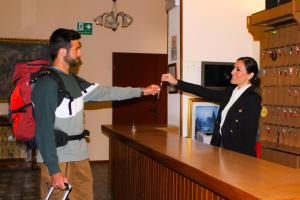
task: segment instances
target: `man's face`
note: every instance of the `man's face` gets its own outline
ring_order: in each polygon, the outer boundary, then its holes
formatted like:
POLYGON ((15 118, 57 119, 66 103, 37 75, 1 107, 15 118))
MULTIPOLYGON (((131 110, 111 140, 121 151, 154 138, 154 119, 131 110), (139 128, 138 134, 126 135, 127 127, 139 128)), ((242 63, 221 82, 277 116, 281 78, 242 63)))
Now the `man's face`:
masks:
POLYGON ((65 62, 67 62, 68 63, 70 67, 75 67, 79 64, 80 60, 81 53, 80 51, 81 45, 79 40, 72 40, 71 42, 71 46, 69 50, 67 50, 67 54, 64 58, 65 62))

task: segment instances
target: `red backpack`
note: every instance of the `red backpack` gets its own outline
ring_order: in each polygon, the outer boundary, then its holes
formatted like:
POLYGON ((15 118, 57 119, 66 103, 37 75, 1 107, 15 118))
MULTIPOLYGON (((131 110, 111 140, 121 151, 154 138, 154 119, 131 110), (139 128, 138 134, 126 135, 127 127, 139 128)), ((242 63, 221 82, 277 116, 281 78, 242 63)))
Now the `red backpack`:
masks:
POLYGON ((47 75, 51 77, 56 81, 58 85, 59 99, 58 106, 64 98, 62 97, 69 95, 70 99, 73 99, 65 89, 63 82, 59 75, 52 69, 48 67, 50 62, 47 60, 35 60, 31 61, 20 62, 16 63, 12 77, 13 88, 10 95, 9 106, 9 116, 12 126, 12 130, 13 134, 17 140, 22 141, 29 141, 33 139, 35 135, 35 122, 33 114, 33 105, 31 101, 31 93, 33 88, 33 84, 41 77, 47 75))

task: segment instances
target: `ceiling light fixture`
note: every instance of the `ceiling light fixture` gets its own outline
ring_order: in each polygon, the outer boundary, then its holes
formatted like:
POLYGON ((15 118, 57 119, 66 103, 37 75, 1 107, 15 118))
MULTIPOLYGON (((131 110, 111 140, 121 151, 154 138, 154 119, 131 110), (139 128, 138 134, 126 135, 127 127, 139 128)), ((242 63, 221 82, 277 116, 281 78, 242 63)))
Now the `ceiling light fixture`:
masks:
POLYGON ((122 21, 122 28, 127 27, 133 22, 133 18, 127 14, 126 14, 123 12, 117 12, 116 0, 112 0, 113 2, 112 12, 106 12, 101 15, 100 15, 93 19, 97 26, 98 25, 104 26, 104 27, 112 29, 114 31, 116 31, 119 25, 118 18, 121 17, 122 21))

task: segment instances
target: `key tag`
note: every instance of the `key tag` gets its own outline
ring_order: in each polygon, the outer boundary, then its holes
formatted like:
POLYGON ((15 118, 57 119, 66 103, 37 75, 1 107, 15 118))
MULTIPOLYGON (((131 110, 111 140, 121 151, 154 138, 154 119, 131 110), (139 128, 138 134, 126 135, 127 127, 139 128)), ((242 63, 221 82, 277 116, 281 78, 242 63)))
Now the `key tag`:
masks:
POLYGON ((134 133, 136 132, 136 127, 134 123, 134 120, 131 128, 131 132, 134 133))

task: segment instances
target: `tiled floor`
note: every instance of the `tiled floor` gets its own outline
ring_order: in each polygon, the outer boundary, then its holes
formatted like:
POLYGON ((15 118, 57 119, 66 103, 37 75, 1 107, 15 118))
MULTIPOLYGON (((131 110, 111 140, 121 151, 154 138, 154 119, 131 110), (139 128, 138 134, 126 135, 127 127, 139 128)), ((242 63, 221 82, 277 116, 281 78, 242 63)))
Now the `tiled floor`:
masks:
POLYGON ((109 192, 109 164, 107 163, 95 164, 97 163, 92 163, 91 165, 93 173, 94 181, 94 200, 110 200, 112 199, 109 192))
MULTIPOLYGON (((37 169, 32 170, 28 169, 24 170, 16 169, 11 170, 1 169, 0 172, 0 200, 40 200, 39 193, 39 170, 37 169)), ((109 193, 109 177, 108 179, 109 168, 108 163, 91 163, 94 179, 94 200, 111 200, 109 193)))
POLYGON ((39 170, 35 169, 36 170, 1 170, 0 175, 0 200, 35 200, 39 199, 39 170))

